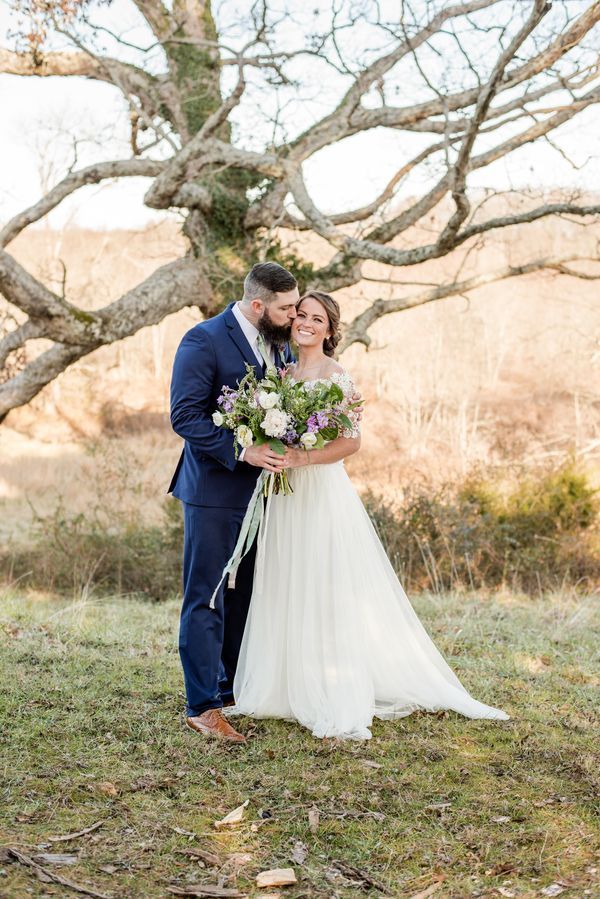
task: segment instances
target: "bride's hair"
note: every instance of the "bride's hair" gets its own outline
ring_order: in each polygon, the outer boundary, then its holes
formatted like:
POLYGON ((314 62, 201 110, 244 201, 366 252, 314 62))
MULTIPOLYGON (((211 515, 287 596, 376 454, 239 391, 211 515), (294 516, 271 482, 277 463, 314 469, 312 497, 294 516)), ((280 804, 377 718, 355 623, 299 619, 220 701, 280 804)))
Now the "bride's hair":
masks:
POLYGON ((302 296, 296 305, 297 310, 305 299, 312 298, 316 300, 322 305, 326 312, 328 318, 331 335, 323 341, 323 350, 326 355, 332 357, 334 356, 335 349, 341 339, 340 321, 341 317, 340 308, 336 300, 328 294, 317 290, 311 290, 302 296))

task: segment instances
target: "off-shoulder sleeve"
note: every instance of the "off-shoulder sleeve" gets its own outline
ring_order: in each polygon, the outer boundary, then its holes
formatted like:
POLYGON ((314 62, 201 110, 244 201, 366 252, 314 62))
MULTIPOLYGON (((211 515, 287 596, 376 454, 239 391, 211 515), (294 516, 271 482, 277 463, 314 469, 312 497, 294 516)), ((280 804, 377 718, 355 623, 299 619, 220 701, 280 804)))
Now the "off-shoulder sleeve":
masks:
POLYGON ((348 438, 354 438, 360 436, 360 423, 359 418, 356 412, 348 407, 353 401, 353 397, 358 394, 358 390, 350 374, 346 370, 334 373, 331 377, 331 380, 338 384, 341 388, 344 395, 344 399, 342 409, 348 417, 352 423, 352 429, 346 428, 341 431, 341 436, 348 438))

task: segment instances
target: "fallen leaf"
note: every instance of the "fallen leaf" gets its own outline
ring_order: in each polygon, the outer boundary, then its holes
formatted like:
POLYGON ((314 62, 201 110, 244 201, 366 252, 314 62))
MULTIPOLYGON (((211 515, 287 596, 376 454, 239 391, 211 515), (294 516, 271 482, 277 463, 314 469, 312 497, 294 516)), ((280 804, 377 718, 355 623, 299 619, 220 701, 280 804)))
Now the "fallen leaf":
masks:
POLYGON ((509 899, 513 899, 517 895, 514 891, 509 889, 505 887, 497 887, 496 889, 499 894, 509 899))
POLYGON ((96 822, 88 827, 75 832, 53 837, 47 837, 49 842, 56 842, 67 841, 78 838, 92 832, 102 826, 105 822, 104 819, 96 822))
POLYGON ((485 870, 485 876, 497 876, 501 874, 505 874, 513 872, 516 870, 514 864, 509 862, 500 863, 492 868, 485 870))
POLYGON ((556 882, 549 885, 541 890, 541 894, 545 896, 553 897, 558 895, 564 891, 565 887, 559 883, 556 882))
POLYGON ((304 862, 308 854, 308 847, 304 843, 300 841, 296 841, 293 848, 291 855, 292 861, 298 864, 302 865, 304 862))
POLYGON ((253 856, 249 853, 237 852, 239 853, 234 853, 229 856, 226 861, 224 867, 233 868, 240 868, 252 863, 254 860, 253 856))
POLYGON ((111 875, 117 872, 118 868, 116 865, 108 864, 106 865, 100 866, 99 870, 103 871, 103 872, 111 875))
POLYGON ((184 849, 180 849, 176 850, 178 854, 182 854, 191 857, 197 858, 206 864, 213 866, 220 866, 222 862, 219 856, 207 851, 197 848, 188 848, 184 849))
POLYGON ((424 807, 425 810, 430 810, 435 811, 440 813, 444 810, 451 807, 452 803, 450 802, 442 802, 438 803, 434 803, 424 807))
POLYGON ((119 792, 114 784, 110 782, 100 782, 95 784, 95 789, 104 795, 111 797, 117 797, 119 792))
POLYGON ((500 824, 507 823, 511 821, 511 817, 509 816, 497 816, 490 819, 494 823, 500 824))
POLYGON ((68 865, 76 864, 79 860, 77 855, 58 853, 54 854, 48 853, 41 853, 34 856, 32 856, 33 860, 39 864, 68 865))
POLYGON ((368 759, 359 759, 360 763, 365 767, 375 769, 379 769, 383 767, 382 764, 376 762, 368 759))
POLYGON ((425 899, 430 896, 439 889, 442 885, 442 881, 438 881, 425 889, 409 897, 409 899, 425 899))
POLYGON ((313 806, 308 812, 308 819, 309 829, 312 834, 316 833, 318 829, 319 825, 320 816, 317 808, 313 806))
POLYGON ((260 872, 256 878, 256 883, 259 888, 266 887, 283 886, 295 884, 297 880, 294 870, 290 868, 282 868, 260 872))
POLYGON ((250 831, 254 833, 258 831, 261 827, 273 820, 274 819, 263 819, 256 822, 252 823, 250 827, 250 831))
POLYGON ((221 820, 214 822, 214 827, 218 829, 220 828, 234 826, 240 823, 243 819, 245 810, 249 804, 249 798, 244 803, 229 813, 221 820))

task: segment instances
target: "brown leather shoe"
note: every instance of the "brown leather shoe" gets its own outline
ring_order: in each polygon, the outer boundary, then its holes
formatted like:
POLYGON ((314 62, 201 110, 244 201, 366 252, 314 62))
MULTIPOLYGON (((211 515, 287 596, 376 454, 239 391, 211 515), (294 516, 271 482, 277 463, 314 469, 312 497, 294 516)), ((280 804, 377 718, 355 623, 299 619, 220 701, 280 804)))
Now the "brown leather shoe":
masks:
POLYGON ((224 716, 221 708, 209 709, 197 716, 189 717, 185 719, 187 726, 193 730, 204 735, 216 737, 234 743, 245 743, 246 739, 243 735, 237 732, 229 723, 224 716))

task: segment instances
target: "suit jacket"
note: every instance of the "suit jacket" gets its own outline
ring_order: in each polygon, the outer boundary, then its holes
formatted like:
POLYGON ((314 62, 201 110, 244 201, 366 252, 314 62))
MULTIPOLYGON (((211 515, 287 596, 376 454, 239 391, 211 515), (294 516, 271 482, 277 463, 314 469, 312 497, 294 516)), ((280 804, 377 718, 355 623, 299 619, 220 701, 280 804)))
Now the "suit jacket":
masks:
MULTIPOLYGON (((171 423, 175 432, 186 441, 168 491, 181 500, 194 505, 224 508, 246 508, 261 469, 235 459, 233 431, 215 426, 212 419, 223 384, 235 388, 246 373, 246 362, 254 367, 258 377, 262 377, 263 370, 234 315, 231 303, 222 313, 195 326, 184 335, 175 356, 171 385, 171 423)), ((276 353, 276 363, 281 366, 293 360, 287 344, 282 354, 276 353)))

